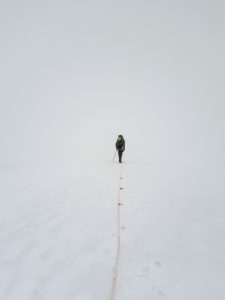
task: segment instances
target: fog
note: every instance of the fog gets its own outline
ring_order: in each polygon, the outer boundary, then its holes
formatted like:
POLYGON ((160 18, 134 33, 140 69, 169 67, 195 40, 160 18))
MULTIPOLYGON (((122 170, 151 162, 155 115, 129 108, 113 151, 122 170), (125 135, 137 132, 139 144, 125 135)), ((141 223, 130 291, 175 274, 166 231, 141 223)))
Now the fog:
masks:
POLYGON ((0 93, 1 109, 0 127, 1 139, 1 161, 13 162, 52 155, 73 155, 78 153, 86 159, 93 157, 112 158, 116 134, 123 134, 127 141, 127 154, 130 160, 142 158, 144 152, 146 161, 148 154, 154 157, 165 156, 169 154, 206 156, 215 155, 221 158, 224 153, 224 133, 225 91, 224 87, 225 71, 225 20, 224 1, 113 1, 46 1, 1 1, 0 17, 1 21, 1 48, 0 52, 1 66, 1 89, 0 93))

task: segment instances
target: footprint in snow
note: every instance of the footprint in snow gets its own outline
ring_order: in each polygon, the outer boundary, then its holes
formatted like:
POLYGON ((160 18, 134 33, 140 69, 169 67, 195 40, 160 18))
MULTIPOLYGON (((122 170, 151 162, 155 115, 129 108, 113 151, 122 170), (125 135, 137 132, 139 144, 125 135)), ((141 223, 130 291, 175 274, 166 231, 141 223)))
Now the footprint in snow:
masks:
POLYGON ((162 267, 162 263, 159 261, 155 261, 155 263, 154 263, 157 268, 161 268, 162 267))

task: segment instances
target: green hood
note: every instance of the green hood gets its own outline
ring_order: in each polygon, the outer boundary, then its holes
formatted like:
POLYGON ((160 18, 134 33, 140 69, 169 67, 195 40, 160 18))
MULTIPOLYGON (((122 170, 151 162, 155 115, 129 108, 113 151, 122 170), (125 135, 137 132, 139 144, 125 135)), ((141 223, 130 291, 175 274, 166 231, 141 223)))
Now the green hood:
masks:
POLYGON ((123 136, 121 135, 119 135, 117 141, 122 141, 123 140, 123 136))

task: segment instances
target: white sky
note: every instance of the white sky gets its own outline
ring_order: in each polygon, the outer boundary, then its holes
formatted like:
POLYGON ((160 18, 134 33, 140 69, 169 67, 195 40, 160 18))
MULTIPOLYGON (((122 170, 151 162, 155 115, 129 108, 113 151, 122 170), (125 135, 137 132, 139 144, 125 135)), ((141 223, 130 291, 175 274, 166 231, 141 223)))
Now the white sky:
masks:
POLYGON ((0 57, 0 76, 1 80, 0 99, 0 132, 1 138, 0 161, 18 161, 35 156, 81 152, 88 154, 104 152, 105 157, 109 155, 117 134, 124 134, 128 146, 127 150, 137 155, 145 150, 152 153, 192 155, 223 158, 225 149, 224 137, 225 93, 224 85, 225 81, 225 1, 194 0, 184 1, 142 1, 138 0, 102 1, 97 0, 63 1, 42 0, 36 1, 1 1, 0 3, 0 34, 1 38, 0 57))

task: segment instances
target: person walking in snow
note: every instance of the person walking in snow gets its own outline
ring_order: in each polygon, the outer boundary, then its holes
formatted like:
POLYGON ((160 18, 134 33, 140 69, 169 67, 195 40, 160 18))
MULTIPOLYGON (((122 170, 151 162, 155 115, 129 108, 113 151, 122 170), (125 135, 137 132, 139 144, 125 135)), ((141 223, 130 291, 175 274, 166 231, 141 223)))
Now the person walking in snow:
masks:
POLYGON ((123 153, 125 150, 125 141, 122 135, 119 135, 116 142, 116 148, 118 152, 119 159, 119 163, 122 163, 122 157, 123 153))

